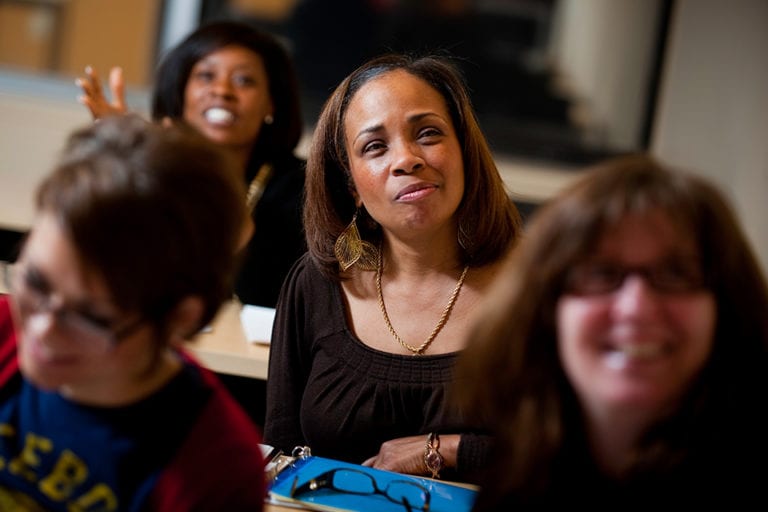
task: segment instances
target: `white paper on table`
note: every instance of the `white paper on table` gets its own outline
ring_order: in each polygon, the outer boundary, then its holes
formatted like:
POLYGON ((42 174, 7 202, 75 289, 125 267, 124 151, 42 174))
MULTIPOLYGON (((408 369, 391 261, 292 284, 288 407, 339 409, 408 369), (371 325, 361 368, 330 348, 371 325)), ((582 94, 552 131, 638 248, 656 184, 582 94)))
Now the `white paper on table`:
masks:
POLYGON ((247 341, 253 343, 270 344, 272 329, 276 309, 252 305, 244 305, 241 310, 240 317, 247 341))
POLYGON ((259 447, 262 453, 263 459, 268 460, 272 458, 271 456, 274 451, 274 447, 266 444, 261 443, 260 442, 259 447))

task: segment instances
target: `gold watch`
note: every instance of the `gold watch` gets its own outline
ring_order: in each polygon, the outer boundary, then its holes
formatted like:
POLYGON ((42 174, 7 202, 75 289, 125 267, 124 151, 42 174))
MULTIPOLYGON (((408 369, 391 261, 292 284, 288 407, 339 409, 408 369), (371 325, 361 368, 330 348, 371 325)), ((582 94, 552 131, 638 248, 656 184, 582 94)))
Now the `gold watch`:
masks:
POLYGON ((440 443, 439 437, 438 433, 430 432, 427 438, 423 459, 427 469, 431 474, 432 478, 440 478, 440 472, 443 468, 445 463, 443 456, 438 452, 440 443))

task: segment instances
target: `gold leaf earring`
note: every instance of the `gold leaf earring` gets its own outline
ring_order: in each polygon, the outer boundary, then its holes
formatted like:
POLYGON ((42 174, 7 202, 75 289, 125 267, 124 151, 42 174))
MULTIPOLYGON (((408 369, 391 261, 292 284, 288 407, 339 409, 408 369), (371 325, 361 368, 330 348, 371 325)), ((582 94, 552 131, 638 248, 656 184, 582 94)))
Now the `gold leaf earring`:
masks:
POLYGON ((472 239, 470 235, 468 235, 463 226, 463 224, 460 220, 457 235, 457 240, 460 247, 470 256, 472 255, 473 249, 472 239))
POLYGON ((350 223, 342 232, 337 239, 334 246, 334 253, 338 261, 342 271, 346 271, 356 264, 361 270, 376 270, 378 258, 377 252, 377 248, 371 243, 361 239, 356 223, 359 210, 355 212, 350 223))

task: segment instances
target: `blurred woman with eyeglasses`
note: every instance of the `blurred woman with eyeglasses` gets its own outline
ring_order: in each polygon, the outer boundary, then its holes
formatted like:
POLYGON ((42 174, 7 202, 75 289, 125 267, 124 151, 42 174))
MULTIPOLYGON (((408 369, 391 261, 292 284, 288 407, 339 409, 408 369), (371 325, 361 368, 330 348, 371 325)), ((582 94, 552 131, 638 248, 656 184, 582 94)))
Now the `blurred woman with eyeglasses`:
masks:
POLYGON ((182 343, 206 325, 229 296, 236 268, 235 251, 245 216, 242 185, 230 159, 205 139, 186 130, 154 126, 133 116, 118 116, 72 134, 54 170, 40 186, 36 195, 37 216, 17 262, 5 275, 10 295, 0 300, 0 508, 19 510, 260 510, 263 498, 263 469, 259 433, 214 376, 184 352, 182 343))
POLYGON ((765 506, 762 471, 751 469, 768 457, 765 405, 768 394, 768 291, 765 278, 732 211, 718 190, 702 178, 669 169, 647 156, 637 155, 604 163, 533 216, 523 241, 488 295, 484 313, 469 334, 476 342, 459 360, 456 387, 464 405, 497 433, 496 460, 489 468, 477 504, 477 510, 549 509, 557 505, 580 503, 601 509, 616 506, 634 509, 654 507, 696 509, 726 500, 730 507, 754 499, 765 506))

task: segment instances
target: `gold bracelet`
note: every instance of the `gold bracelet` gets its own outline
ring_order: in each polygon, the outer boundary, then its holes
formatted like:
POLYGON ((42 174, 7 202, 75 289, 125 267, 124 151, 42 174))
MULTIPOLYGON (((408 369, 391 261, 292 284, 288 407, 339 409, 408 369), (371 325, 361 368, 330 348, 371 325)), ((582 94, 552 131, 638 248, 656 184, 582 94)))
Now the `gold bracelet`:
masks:
POLYGON ((423 459, 428 472, 431 472, 432 478, 440 479, 439 473, 443 469, 445 461, 443 457, 438 451, 440 443, 439 435, 433 432, 428 434, 423 459))

